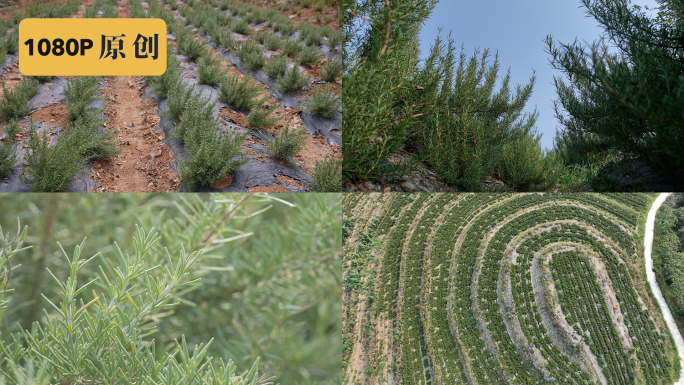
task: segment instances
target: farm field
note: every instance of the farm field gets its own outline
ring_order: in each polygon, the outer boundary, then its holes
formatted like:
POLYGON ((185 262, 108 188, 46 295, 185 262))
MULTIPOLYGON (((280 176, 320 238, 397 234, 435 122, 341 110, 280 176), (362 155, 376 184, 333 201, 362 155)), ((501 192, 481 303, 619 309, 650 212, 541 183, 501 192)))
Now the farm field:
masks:
POLYGON ((94 192, 171 192, 176 191, 237 192, 296 192, 337 190, 340 179, 341 127, 341 35, 337 3, 333 0, 298 0, 290 2, 243 0, 71 0, 31 4, 10 11, 0 23, 0 62, 5 62, 0 74, 0 192, 47 191, 94 192), (19 72, 17 52, 18 41, 17 26, 24 17, 161 18, 167 23, 168 52, 167 71, 163 76, 53 77, 25 77, 19 72))
POLYGON ((644 253, 645 220, 657 195, 632 193, 593 194, 492 194, 346 194, 344 199, 343 250, 343 384, 449 385, 454 384, 679 384, 681 364, 675 343, 646 279, 644 253))

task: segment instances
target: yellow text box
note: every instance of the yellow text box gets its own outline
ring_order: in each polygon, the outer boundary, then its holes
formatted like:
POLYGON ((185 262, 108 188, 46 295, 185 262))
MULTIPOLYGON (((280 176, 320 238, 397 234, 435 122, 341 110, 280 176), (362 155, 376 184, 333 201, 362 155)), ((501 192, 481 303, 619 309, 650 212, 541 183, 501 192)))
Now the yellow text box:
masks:
POLYGON ((167 44, 166 23, 160 19, 64 19, 33 18, 22 20, 19 25, 19 70, 23 75, 32 76, 117 76, 124 75, 147 76, 157 76, 166 72, 167 44))

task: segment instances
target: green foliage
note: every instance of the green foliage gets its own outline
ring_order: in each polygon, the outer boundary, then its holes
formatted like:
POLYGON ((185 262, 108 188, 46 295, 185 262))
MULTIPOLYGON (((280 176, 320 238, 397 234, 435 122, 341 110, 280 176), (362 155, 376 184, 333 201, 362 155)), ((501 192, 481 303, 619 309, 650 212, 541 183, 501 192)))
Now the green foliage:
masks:
POLYGON ((324 34, 323 28, 321 28, 309 23, 299 23, 300 36, 299 40, 304 42, 308 46, 312 46, 317 47, 322 39, 324 34))
POLYGON ((305 65, 310 67, 314 64, 318 63, 320 59, 320 55, 315 47, 304 47, 298 56, 296 61, 300 64, 305 65))
POLYGON ((63 133, 64 139, 60 138, 59 140, 64 140, 70 148, 84 159, 90 160, 108 158, 114 157, 122 151, 116 148, 116 132, 112 129, 107 129, 103 127, 104 119, 100 119, 96 113, 91 112, 77 117, 74 121, 68 123, 65 132, 63 133))
POLYGON ((327 59, 321 67, 320 72, 322 79, 327 82, 332 83, 336 81, 336 78, 341 77, 343 68, 342 60, 336 59, 327 59))
POLYGON ((31 112, 31 106, 29 101, 38 91, 40 87, 40 83, 34 79, 23 78, 22 82, 10 90, 5 90, 2 100, 0 102, 0 117, 4 121, 8 121, 14 119, 19 119, 27 115, 31 112))
POLYGON ((0 178, 8 176, 16 164, 18 160, 15 147, 13 142, 15 137, 21 130, 18 121, 14 120, 11 120, 4 126, 3 131, 7 136, 5 137, 4 142, 0 141, 0 178))
POLYGON ((269 76, 273 78, 284 75, 288 67, 287 57, 283 56, 279 55, 280 56, 274 56, 269 59, 264 67, 264 72, 269 76))
POLYGON ((282 36, 287 37, 293 34, 296 29, 293 22, 286 17, 282 16, 275 19, 271 24, 274 32, 281 32, 282 36))
POLYGON ((190 158, 182 159, 179 164, 180 175, 187 188, 192 189, 197 186, 211 186, 223 179, 226 175, 235 171, 250 159, 239 151, 246 138, 247 133, 224 133, 220 132, 217 124, 212 127, 204 126, 186 133, 186 148, 190 158))
POLYGON ((221 84, 219 90, 219 96, 221 100, 239 110, 251 110, 255 104, 254 99, 261 91, 261 87, 255 82, 251 76, 245 76, 241 81, 238 75, 228 75, 221 84))
POLYGON ((199 84, 206 84, 212 86, 218 85, 226 76, 220 65, 222 60, 216 56, 208 52, 198 60, 198 74, 199 84))
POLYGON ((658 16, 652 18, 635 6, 626 1, 618 1, 608 6, 599 2, 583 0, 582 4, 605 31, 610 31, 610 43, 617 49, 617 53, 605 54, 603 42, 596 42, 587 47, 577 42, 566 44, 554 42, 550 35, 546 41, 552 65, 567 78, 555 78, 558 98, 554 108, 562 127, 559 139, 565 165, 591 165, 596 157, 604 159, 614 156, 623 159, 641 159, 664 179, 679 182, 684 175, 684 125, 680 107, 684 101, 684 85, 679 77, 684 67, 681 60, 682 12, 679 3, 665 0, 656 8, 658 16))
POLYGON ((289 120, 284 128, 278 130, 268 142, 268 155, 277 160, 285 161, 297 154, 303 149, 306 143, 306 139, 309 135, 307 131, 300 128, 290 129, 289 120))
POLYGON ((254 40, 260 44, 264 45, 266 47, 270 50, 277 50, 281 48, 283 44, 281 38, 280 38, 272 33, 267 31, 258 31, 254 36, 254 40))
POLYGON ((188 57, 191 60, 195 60, 202 56, 206 49, 203 44, 200 40, 196 39, 194 35, 186 30, 183 29, 177 32, 177 46, 181 54, 188 57))
POLYGON ((243 19, 239 20, 235 20, 230 26, 233 32, 248 36, 252 33, 252 29, 249 27, 249 23, 246 20, 243 19))
POLYGON ((342 45, 343 36, 341 31, 330 31, 328 34, 328 38, 326 42, 327 46, 332 50, 335 50, 342 45))
POLYGON ((159 76, 146 77, 146 79, 150 85, 152 91, 158 97, 163 99, 167 97, 170 90, 181 81, 182 71, 179 67, 180 61, 174 53, 172 44, 167 44, 167 69, 165 73, 159 76))
POLYGON ((671 311, 679 326, 684 325, 684 200, 681 194, 672 194, 657 211, 654 233, 653 253, 654 269, 658 283, 671 311))
POLYGON ((37 133, 34 126, 32 124, 29 130, 29 140, 30 154, 24 157, 29 166, 20 177, 23 182, 31 185, 32 190, 36 192, 55 192, 64 191, 76 177, 81 169, 81 158, 79 153, 73 149, 67 136, 60 136, 57 140, 54 146, 50 147, 51 136, 46 136, 47 132, 37 133))
POLYGON ((91 103, 99 99, 98 93, 100 86, 99 84, 100 78, 93 76, 88 77, 77 77, 69 81, 64 88, 65 104, 68 112, 67 119, 72 122, 79 117, 91 113, 98 113, 100 112, 97 108, 88 107, 91 103))
POLYGON ((340 158, 335 156, 330 155, 322 160, 317 161, 312 178, 308 180, 308 187, 311 192, 337 192, 342 191, 342 162, 340 158))
POLYGON ((263 51, 263 47, 257 43, 251 40, 246 40, 248 41, 243 41, 235 52, 235 55, 241 59, 242 63, 245 68, 254 69, 258 69, 264 66, 266 60, 263 51))
POLYGON ((298 43, 298 42, 290 40, 286 40, 283 45, 283 53, 288 56, 292 58, 296 58, 299 55, 303 48, 303 46, 298 43))
POLYGON ((318 88, 313 94, 312 98, 305 99, 300 101, 303 110, 313 115, 319 115, 327 118, 332 118, 342 104, 340 98, 333 95, 333 91, 330 89, 322 89, 318 88))
POLYGON ((231 31, 226 29, 220 29, 215 36, 214 41, 218 44, 223 48, 230 50, 234 48, 237 43, 235 37, 231 31))
MULTIPOLYGON (((522 112, 532 93, 534 75, 527 85, 517 87, 513 93, 509 73, 500 78, 498 57, 490 64, 488 51, 477 52, 469 59, 463 51, 459 55, 451 39, 445 43, 438 37, 426 58, 420 62, 418 40, 421 21, 431 13, 434 4, 430 2, 399 2, 391 7, 374 8, 366 4, 351 5, 344 33, 349 39, 344 61, 343 89, 345 133, 343 137, 343 176, 346 181, 355 182, 391 176, 402 176, 421 161, 427 161, 448 183, 464 187, 468 190, 479 190, 481 179, 495 174, 502 164, 503 145, 524 136, 535 136, 536 113, 527 115, 522 112), (374 20, 366 34, 354 19, 354 14, 374 20), (387 25, 394 31, 403 31, 387 41, 385 36, 387 25), (398 151, 410 152, 411 157, 396 157, 398 151), (498 92, 494 88, 498 82, 501 86, 498 92)), ((543 168, 543 164, 536 164, 533 169, 543 168)))
POLYGON ((280 118, 271 116, 272 112, 279 107, 281 103, 271 107, 264 106, 264 103, 270 99, 272 95, 268 94, 256 101, 250 113, 247 117, 247 121, 251 127, 264 129, 271 128, 280 118))
POLYGON ((173 123, 179 120, 192 100, 196 99, 200 96, 193 95, 193 91, 192 87, 186 87, 181 83, 176 83, 168 92, 168 108, 165 112, 166 115, 173 123))
POLYGON ((279 91, 285 93, 291 92, 299 89, 309 84, 311 80, 309 76, 305 74, 303 75, 301 74, 297 65, 295 65, 287 70, 283 76, 278 76, 276 86, 279 91))
POLYGON ((551 153, 544 153, 539 144, 540 137, 534 137, 526 135, 504 144, 502 148, 502 154, 500 170, 501 179, 505 182, 507 186, 515 190, 534 191, 544 191, 556 185, 558 177, 558 168, 556 164, 555 154, 551 153))
MULTIPOLYGON (((80 344, 68 345, 76 350, 66 350, 41 332, 36 332, 37 341, 50 349, 45 354, 53 360, 60 356, 79 357, 78 365, 89 367, 98 360, 106 364, 107 375, 119 368, 132 379, 140 366, 123 358, 139 353, 142 345, 151 345, 154 354, 139 356, 140 365, 156 362, 162 368, 170 366, 171 374, 184 367, 182 335, 192 356, 192 346, 214 341, 207 347, 204 363, 211 363, 216 373, 221 365, 233 359, 238 376, 248 371, 259 354, 259 377, 278 376, 273 382, 335 384, 339 379, 339 353, 341 349, 341 302, 338 278, 341 274, 340 235, 341 200, 339 194, 316 194, 309 197, 292 194, 215 194, 211 196, 203 194, 10 194, 0 201, 0 225, 4 231, 16 232, 17 216, 28 229, 25 246, 33 246, 11 257, 13 274, 3 298, 10 300, 10 311, 0 312, 2 336, 2 375, 6 384, 29 385, 15 381, 9 360, 15 361, 20 371, 29 373, 29 360, 34 359, 34 374, 45 364, 49 384, 62 384, 58 370, 31 350, 36 344, 28 341, 35 320, 45 332, 45 313, 58 324, 63 320, 50 301, 61 308, 62 290, 47 269, 61 282, 71 275, 72 252, 87 236, 87 243, 79 250, 84 261, 100 251, 100 256, 78 267, 78 287, 99 277, 75 298, 76 311, 94 299, 93 289, 105 308, 112 298, 105 277, 119 290, 116 268, 126 277, 130 277, 128 268, 137 269, 135 252, 141 248, 132 240, 137 236, 136 222, 147 229, 155 228, 161 238, 142 254, 143 271, 149 269, 150 284, 143 275, 130 280, 127 289, 121 290, 120 311, 111 311, 105 341, 109 343, 119 340, 108 337, 117 335, 138 313, 126 295, 127 291, 141 312, 150 298, 148 289, 179 263, 181 258, 201 250, 183 282, 199 281, 171 290, 173 297, 165 303, 175 306, 148 312, 130 334, 154 327, 130 352, 125 345, 86 355, 80 344), (26 330, 17 345, 10 334, 26 330), (106 354, 119 355, 117 360, 100 359, 106 354), (61 249, 69 251, 69 259, 64 257, 61 249), (172 262, 168 261, 165 249, 169 250, 172 262), (176 358, 165 361, 168 354, 176 358)), ((155 384, 205 384, 203 369, 192 383, 187 377, 157 378, 155 384)), ((71 333, 63 335, 74 338, 95 329, 87 322, 73 325, 71 333)), ((77 315, 92 317, 102 310, 96 301, 77 315)), ((207 384, 220 385, 234 384, 229 379, 221 378, 207 384)), ((22 249, 14 242, 11 253, 22 249)))
POLYGON ((218 125, 218 119, 213 114, 213 110, 216 104, 215 102, 210 104, 208 100, 200 98, 199 94, 194 94, 188 93, 189 97, 184 101, 184 110, 179 118, 180 122, 173 125, 171 129, 171 135, 182 143, 187 143, 187 137, 191 132, 205 130, 214 130, 218 125))

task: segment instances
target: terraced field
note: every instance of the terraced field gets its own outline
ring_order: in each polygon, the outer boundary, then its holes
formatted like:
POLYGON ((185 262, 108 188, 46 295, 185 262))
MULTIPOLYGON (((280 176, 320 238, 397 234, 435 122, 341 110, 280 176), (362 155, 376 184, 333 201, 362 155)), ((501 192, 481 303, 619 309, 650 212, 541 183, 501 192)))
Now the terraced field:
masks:
POLYGON ((645 218, 656 196, 647 194, 476 194, 346 194, 343 239, 345 260, 343 302, 343 378, 345 384, 449 385, 454 384, 672 384, 679 379, 680 363, 672 338, 645 280, 643 248, 645 218))

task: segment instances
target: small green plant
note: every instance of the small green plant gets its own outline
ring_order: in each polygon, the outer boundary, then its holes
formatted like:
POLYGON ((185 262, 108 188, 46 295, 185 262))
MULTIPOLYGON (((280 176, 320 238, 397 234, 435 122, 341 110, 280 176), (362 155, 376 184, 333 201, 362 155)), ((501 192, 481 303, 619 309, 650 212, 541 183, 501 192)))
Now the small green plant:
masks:
POLYGON ((307 75, 302 75, 299 71, 299 67, 296 65, 286 71, 284 75, 277 78, 277 87, 279 91, 285 93, 294 91, 299 89, 309 84, 310 82, 310 77, 307 75))
POLYGON ((283 47, 283 53, 288 56, 294 58, 298 56, 302 50, 304 48, 298 42, 290 40, 288 40, 284 42, 283 47))
POLYGON ((299 26, 300 32, 300 36, 299 40, 304 42, 308 46, 318 46, 324 34, 324 30, 312 24, 308 23, 300 23, 299 26))
POLYGON ((265 63, 265 57, 263 53, 263 47, 254 41, 248 40, 242 43, 238 48, 235 53, 241 60, 245 68, 254 69, 258 69, 263 67, 265 63))
POLYGON ((179 68, 180 61, 174 53, 173 55, 173 45, 168 43, 167 50, 167 68, 165 73, 159 76, 146 77, 146 79, 150 85, 152 92, 156 94, 160 98, 166 98, 171 88, 181 81, 182 72, 179 68))
POLYGON ((17 156, 14 144, 14 138, 21 130, 21 128, 16 120, 10 120, 3 130, 7 136, 4 140, 4 143, 0 140, 0 177, 5 177, 9 175, 17 162, 17 156))
POLYGON ((66 118, 70 121, 74 121, 79 117, 87 114, 99 112, 97 108, 88 107, 91 103, 100 99, 97 95, 100 86, 99 83, 99 77, 92 76, 88 77, 78 77, 68 82, 64 89, 65 103, 68 113, 66 118))
POLYGON ((318 62, 320 59, 319 53, 315 47, 304 47, 297 58, 297 62, 303 65, 305 65, 310 67, 318 62))
POLYGON ((283 16, 281 16, 276 18, 271 24, 274 32, 280 32, 283 37, 287 37, 293 34, 296 29, 294 23, 290 20, 283 16))
POLYGON ((330 155, 325 158, 316 162, 312 178, 308 179, 308 187, 311 192, 337 192, 342 191, 342 162, 340 158, 332 155, 330 155))
POLYGON ((198 74, 199 84, 206 84, 212 86, 218 85, 225 77, 225 72, 221 68, 221 59, 208 52, 198 60, 198 74))
POLYGON ((15 54, 18 52, 18 28, 15 28, 11 34, 7 36, 4 40, 0 40, 0 44, 5 48, 6 53, 15 54))
POLYGON ((255 103, 255 106, 247 117, 247 121, 251 127, 264 129, 272 127, 276 123, 279 118, 275 117, 271 117, 272 111, 279 107, 280 103, 275 106, 269 108, 264 106, 264 103, 271 98, 271 94, 267 94, 261 99, 255 103))
POLYGON ((70 148, 84 159, 90 159, 88 160, 111 158, 119 154, 120 150, 116 148, 116 132, 112 129, 107 130, 103 128, 103 119, 100 119, 96 113, 89 113, 80 116, 72 122, 68 123, 64 135, 64 139, 60 138, 66 142, 70 148))
POLYGON ((279 50, 282 46, 282 40, 277 36, 270 32, 264 31, 260 31, 255 34, 254 39, 258 43, 263 45, 270 50, 279 50))
POLYGON ((341 104, 341 100, 339 97, 335 97, 330 89, 326 90, 322 89, 318 89, 314 93, 312 98, 307 99, 300 101, 300 105, 302 105, 303 110, 313 115, 319 115, 327 118, 331 118, 337 112, 339 107, 341 104))
POLYGON ((231 28, 233 32, 249 36, 252 32, 252 30, 249 26, 249 24, 246 20, 242 19, 240 20, 236 20, 231 24, 230 28, 231 28))
POLYGON ((181 30, 177 35, 177 45, 179 50, 181 54, 185 56, 189 59, 193 61, 202 56, 202 55, 206 49, 201 41, 195 38, 193 34, 185 30, 181 30))
POLYGON ((192 92, 192 87, 185 87, 182 83, 178 83, 169 90, 168 95, 168 109, 163 113, 173 122, 178 121, 181 117, 194 96, 192 92))
POLYGON ((287 58, 284 56, 275 56, 268 60, 268 61, 264 67, 264 72, 269 76, 273 78, 277 78, 279 76, 283 76, 287 70, 288 66, 287 58))
POLYGON ((253 80, 251 76, 245 76, 241 81, 238 75, 228 75, 221 84, 219 90, 219 97, 224 102, 239 110, 251 110, 254 105, 254 99, 261 91, 261 87, 253 80))
POLYGON ((332 31, 328 33, 328 38, 326 43, 328 47, 332 50, 335 50, 337 46, 338 47, 341 46, 343 38, 342 33, 341 31, 332 31))
POLYGON ((211 186, 222 179, 228 174, 235 171, 248 161, 248 157, 242 154, 240 150, 248 133, 224 133, 220 132, 217 124, 212 127, 206 127, 188 132, 186 139, 186 148, 190 157, 180 161, 179 170, 182 179, 189 189, 199 186, 211 186))
POLYGON ((292 157, 301 151, 306 144, 306 139, 309 135, 307 131, 303 129, 290 129, 289 120, 284 128, 277 131, 267 143, 268 149, 267 151, 268 155, 277 160, 284 161, 292 157))
POLYGON ((341 59, 327 59, 321 67, 320 73, 323 80, 327 82, 332 83, 336 82, 336 79, 342 75, 343 64, 341 59))
POLYGON ((236 44, 236 40, 233 34, 230 30, 226 29, 220 29, 215 37, 214 41, 218 44, 223 48, 230 50, 234 48, 236 44))
POLYGON ((171 130, 172 136, 181 142, 186 143, 188 135, 192 132, 207 129, 215 129, 218 125, 218 119, 212 114, 216 103, 209 104, 207 100, 199 98, 199 95, 193 94, 187 102, 185 110, 180 118, 180 122, 174 125, 171 130))
POLYGON ((27 115, 31 112, 31 106, 28 101, 38 92, 40 84, 37 80, 31 79, 23 78, 22 82, 10 90, 6 90, 0 103, 0 116, 4 122, 13 119, 19 119, 27 115))
POLYGON ((23 182, 32 186, 32 190, 36 192, 55 192, 64 191, 72 182, 81 169, 82 160, 79 153, 70 146, 71 141, 65 136, 60 137, 53 147, 48 146, 51 140, 46 131, 37 133, 32 123, 29 132, 29 143, 30 151, 29 155, 25 157, 29 167, 21 174, 20 178, 23 182))

